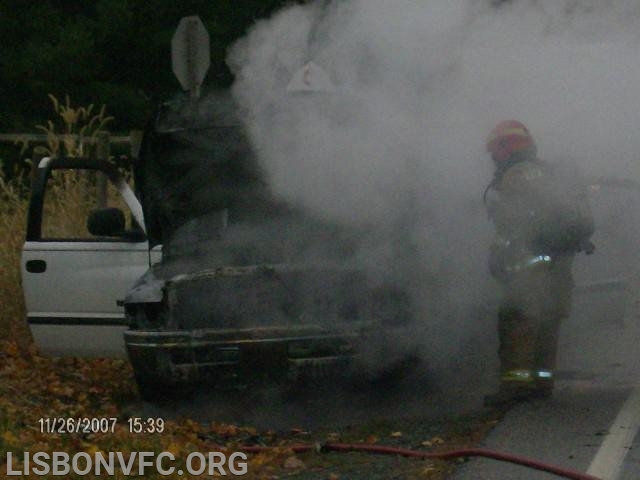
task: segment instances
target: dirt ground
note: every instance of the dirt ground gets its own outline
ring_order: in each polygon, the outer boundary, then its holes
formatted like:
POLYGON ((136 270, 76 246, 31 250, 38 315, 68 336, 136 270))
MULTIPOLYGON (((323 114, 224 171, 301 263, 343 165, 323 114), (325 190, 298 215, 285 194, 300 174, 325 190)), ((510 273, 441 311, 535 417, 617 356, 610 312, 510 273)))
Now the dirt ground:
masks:
POLYGON ((188 398, 175 398, 156 403, 132 402, 122 408, 127 415, 161 416, 171 418, 187 417, 204 425, 213 420, 250 428, 245 433, 232 438, 215 432, 203 433, 205 439, 215 444, 228 445, 230 440, 239 445, 279 447, 285 448, 300 444, 312 444, 317 447, 314 451, 302 454, 284 453, 277 459, 271 458, 261 478, 285 478, 305 480, 337 479, 444 479, 454 470, 458 462, 425 460, 355 452, 348 453, 323 451, 322 445, 326 443, 364 443, 433 452, 442 452, 464 447, 475 447, 500 420, 500 412, 482 408, 480 391, 449 391, 413 381, 388 389, 346 390, 335 385, 317 386, 305 393, 287 394, 275 388, 240 392, 198 392, 188 398))

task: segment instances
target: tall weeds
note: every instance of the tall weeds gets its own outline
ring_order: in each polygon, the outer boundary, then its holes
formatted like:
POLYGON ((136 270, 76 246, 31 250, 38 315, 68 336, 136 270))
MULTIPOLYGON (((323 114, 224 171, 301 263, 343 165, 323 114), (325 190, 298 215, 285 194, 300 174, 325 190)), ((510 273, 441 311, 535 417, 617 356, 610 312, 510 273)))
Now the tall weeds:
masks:
POLYGON ((9 181, 0 172, 0 325, 0 329, 6 339, 14 339, 22 341, 29 341, 30 336, 24 320, 25 310, 20 278, 20 253, 25 237, 28 202, 20 178, 9 181))
POLYGON ((36 128, 43 131, 47 136, 47 154, 51 156, 63 154, 69 157, 81 157, 87 155, 85 139, 95 139, 98 135, 113 118, 105 114, 105 104, 97 114, 93 114, 94 105, 92 104, 87 107, 81 107, 73 108, 68 95, 65 96, 65 104, 61 103, 55 96, 50 94, 49 97, 52 102, 55 115, 55 121, 49 120, 46 126, 37 124, 36 128))

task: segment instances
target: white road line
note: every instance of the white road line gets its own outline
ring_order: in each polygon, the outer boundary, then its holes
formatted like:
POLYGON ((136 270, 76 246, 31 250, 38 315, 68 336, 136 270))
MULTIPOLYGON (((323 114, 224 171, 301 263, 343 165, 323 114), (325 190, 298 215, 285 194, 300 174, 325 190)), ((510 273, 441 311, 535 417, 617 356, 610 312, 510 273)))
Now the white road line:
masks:
POLYGON ((640 428, 640 387, 635 387, 621 409, 593 460, 587 472, 587 474, 606 480, 617 480, 619 476, 625 458, 637 433, 640 428))

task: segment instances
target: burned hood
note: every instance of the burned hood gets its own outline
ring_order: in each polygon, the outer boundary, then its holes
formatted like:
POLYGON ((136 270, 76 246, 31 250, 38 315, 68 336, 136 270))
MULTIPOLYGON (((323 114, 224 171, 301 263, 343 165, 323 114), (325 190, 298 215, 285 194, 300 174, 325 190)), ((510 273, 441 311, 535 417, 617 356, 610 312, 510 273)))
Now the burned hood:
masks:
MULTIPOLYGON (((138 164, 135 169, 136 184, 143 206, 151 244, 167 243, 178 229, 189 222, 199 218, 212 219, 212 213, 224 210, 235 217, 245 215, 246 205, 264 202, 267 195, 261 173, 239 118, 236 105, 229 94, 217 94, 194 106, 185 101, 170 102, 161 106, 146 128, 138 164)), ((218 226, 214 224, 210 226, 214 231, 218 226)))

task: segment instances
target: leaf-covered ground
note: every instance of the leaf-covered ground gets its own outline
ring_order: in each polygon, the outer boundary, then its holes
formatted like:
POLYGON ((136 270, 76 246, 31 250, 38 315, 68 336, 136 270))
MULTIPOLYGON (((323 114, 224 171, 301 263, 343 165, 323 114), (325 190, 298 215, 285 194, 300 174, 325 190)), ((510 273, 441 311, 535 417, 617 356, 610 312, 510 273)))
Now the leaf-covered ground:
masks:
MULTIPOLYGON (((288 447, 302 443, 321 444, 325 442, 367 443, 442 452, 461 446, 475 445, 498 420, 494 413, 438 421, 412 418, 399 421, 378 419, 337 429, 333 426, 310 432, 299 429, 284 431, 258 431, 253 427, 211 422, 200 423, 188 418, 167 419, 163 434, 134 434, 129 431, 127 419, 130 403, 139 402, 132 372, 126 361, 98 359, 53 359, 40 356, 32 345, 21 345, 10 341, 0 344, 0 446, 2 462, 0 476, 7 476, 6 452, 64 451, 72 455, 79 452, 116 451, 127 453, 138 451, 172 452, 178 460, 174 465, 179 468, 190 453, 220 451, 221 445, 228 454, 240 445, 262 445, 276 447, 264 453, 249 455, 247 478, 270 479, 287 478, 298 479, 405 478, 441 479, 455 467, 454 463, 408 459, 391 456, 377 456, 361 453, 318 453, 294 454, 288 447), (113 433, 89 434, 59 434, 42 432, 39 420, 54 417, 62 418, 97 417, 114 417, 118 419, 113 433)), ((155 473, 145 478, 169 478, 155 473)), ((115 478, 125 478, 123 473, 115 478)), ((205 475, 196 478, 212 478, 205 475)))

